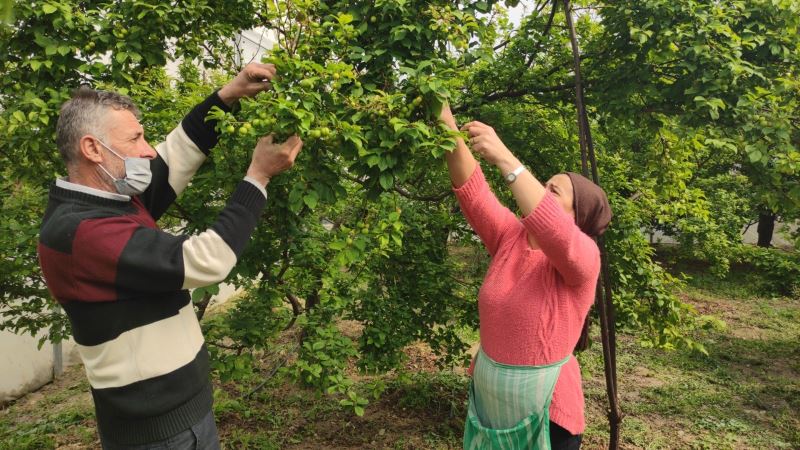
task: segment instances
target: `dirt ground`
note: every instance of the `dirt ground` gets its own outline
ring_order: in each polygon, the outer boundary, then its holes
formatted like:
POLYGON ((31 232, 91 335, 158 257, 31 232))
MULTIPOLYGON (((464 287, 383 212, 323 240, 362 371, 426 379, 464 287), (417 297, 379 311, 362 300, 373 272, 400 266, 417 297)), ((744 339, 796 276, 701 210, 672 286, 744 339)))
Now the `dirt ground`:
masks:
MULTIPOLYGON (((800 345, 798 341, 800 301, 791 299, 731 300, 694 293, 682 296, 702 314, 711 314, 726 322, 724 329, 697 334, 708 347, 709 356, 642 348, 633 334, 618 335, 618 364, 620 399, 624 414, 621 449, 709 449, 800 448, 800 345)), ((378 376, 357 375, 356 383, 384 382, 383 396, 370 402, 362 418, 339 405, 338 398, 303 388, 278 375, 252 396, 247 396, 255 384, 216 383, 215 412, 223 448, 285 449, 459 449, 465 414, 467 377, 463 368, 440 371, 435 356, 423 343, 407 347, 405 371, 378 376)), ((0 449, 36 448, 99 449, 91 398, 81 365, 69 367, 58 380, 0 410, 0 449)), ((583 448, 588 450, 608 448, 607 402, 601 356, 596 327, 593 347, 580 357, 583 372, 587 424, 583 448)), ((345 334, 355 338, 360 332, 359 323, 341 323, 345 334)))

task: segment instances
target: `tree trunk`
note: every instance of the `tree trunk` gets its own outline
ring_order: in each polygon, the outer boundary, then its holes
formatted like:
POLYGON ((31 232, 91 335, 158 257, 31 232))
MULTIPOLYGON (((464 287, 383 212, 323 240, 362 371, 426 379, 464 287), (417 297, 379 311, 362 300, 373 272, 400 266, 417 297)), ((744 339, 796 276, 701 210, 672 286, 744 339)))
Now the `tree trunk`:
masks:
MULTIPOLYGON (((600 251, 601 261, 601 272, 597 287, 595 304, 598 309, 601 332, 601 340, 603 349, 604 369, 609 406, 607 413, 610 429, 608 450, 617 450, 619 447, 621 423, 623 416, 619 403, 617 384, 616 355, 615 314, 610 281, 608 263, 608 256, 605 249, 604 237, 600 236, 596 240, 600 251)), ((584 101, 584 93, 580 70, 580 54, 575 27, 572 18, 572 11, 570 0, 563 0, 564 5, 566 26, 569 33, 574 61, 575 87, 577 118, 581 151, 582 174, 588 178, 591 170, 591 179, 595 184, 600 185, 590 125, 584 101)))
POLYGON ((209 292, 205 292, 203 298, 200 302, 195 303, 196 309, 196 313, 198 321, 202 320, 212 297, 212 294, 209 292))
POLYGON ((771 247, 771 243, 774 231, 776 218, 775 214, 767 213, 759 213, 759 220, 757 229, 758 237, 758 241, 757 245, 760 247, 771 247))

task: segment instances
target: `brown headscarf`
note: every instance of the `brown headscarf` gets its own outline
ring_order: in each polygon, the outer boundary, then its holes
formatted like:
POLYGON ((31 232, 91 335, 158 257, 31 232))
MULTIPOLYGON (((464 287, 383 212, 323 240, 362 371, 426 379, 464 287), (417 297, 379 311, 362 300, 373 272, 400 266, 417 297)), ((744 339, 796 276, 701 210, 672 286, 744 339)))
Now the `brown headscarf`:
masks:
MULTIPOLYGON (((590 180, 579 174, 571 172, 565 172, 572 182, 573 188, 573 206, 578 227, 585 233, 591 237, 597 237, 604 233, 612 217, 611 209, 605 192, 590 180)), ((589 348, 589 339, 588 332, 591 315, 587 315, 583 325, 581 335, 573 351, 574 354, 589 348)))
POLYGON ((583 232, 592 237, 596 237, 602 235, 606 229, 612 217, 611 209, 606 195, 604 191, 590 180, 579 174, 572 172, 565 172, 572 182, 573 190, 573 207, 575 212, 576 222, 578 226, 583 232))

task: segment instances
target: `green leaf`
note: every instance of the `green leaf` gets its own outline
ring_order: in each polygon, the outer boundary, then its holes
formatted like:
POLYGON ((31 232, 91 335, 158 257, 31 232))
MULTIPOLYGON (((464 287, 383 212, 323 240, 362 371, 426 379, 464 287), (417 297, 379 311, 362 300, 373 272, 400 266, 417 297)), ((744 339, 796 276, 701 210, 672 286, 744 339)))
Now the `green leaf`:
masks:
POLYGON ((724 109, 722 110, 726 109, 726 105, 724 101, 722 99, 716 98, 710 98, 707 103, 712 107, 717 108, 724 109))
POLYGON ((350 24, 353 20, 353 16, 349 14, 342 13, 340 14, 339 14, 337 18, 338 22, 342 25, 350 24))
POLYGON ((789 198, 799 207, 800 207, 800 185, 796 186, 790 190, 789 194, 789 198))
POLYGON ((318 203, 319 198, 317 192, 315 191, 310 191, 305 195, 303 197, 303 201, 309 208, 313 210, 316 206, 318 203))
POLYGON ((380 185, 386 190, 388 190, 392 188, 394 184, 394 177, 391 173, 385 172, 380 174, 379 181, 380 185))
MULTIPOLYGON (((378 168, 382 171, 386 170, 389 166, 389 163, 387 159, 383 158, 379 158, 378 163, 378 168)), ((383 186, 383 182, 381 179, 381 183, 383 186)))
POLYGON ((42 6, 42 11, 46 14, 50 14, 56 11, 57 9, 58 8, 54 5, 47 3, 42 6))

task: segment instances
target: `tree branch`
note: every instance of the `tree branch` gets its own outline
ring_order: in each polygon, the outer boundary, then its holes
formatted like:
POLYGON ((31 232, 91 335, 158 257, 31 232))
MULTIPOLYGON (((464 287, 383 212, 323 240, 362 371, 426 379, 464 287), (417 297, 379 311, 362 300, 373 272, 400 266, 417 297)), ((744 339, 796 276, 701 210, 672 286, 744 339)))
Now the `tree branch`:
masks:
MULTIPOLYGON (((487 103, 497 101, 503 99, 517 98, 532 94, 540 94, 572 90, 575 87, 567 84, 553 86, 541 87, 536 86, 525 89, 502 91, 504 92, 495 92, 482 97, 481 98, 481 103, 487 103)), ((456 107, 452 107, 454 113, 462 112, 466 110, 470 107, 470 104, 463 104, 456 107)))
POLYGON ((291 293, 287 293, 286 298, 292 306, 292 310, 293 316, 289 323, 284 327, 284 331, 290 329, 294 324, 299 315, 302 313, 302 307, 299 302, 296 296, 291 293))
MULTIPOLYGON (((402 196, 414 200, 435 202, 440 201, 450 195, 450 189, 436 194, 416 194, 411 192, 406 188, 395 184, 393 190, 402 196)), ((346 173, 342 173, 342 176, 349 180, 362 185, 367 181, 346 173)))
POLYGON ((398 193, 402 196, 413 200, 424 201, 437 202, 442 200, 450 195, 452 191, 447 190, 440 193, 428 195, 424 195, 414 194, 410 192, 405 188, 401 186, 395 185, 394 191, 398 193))
POLYGON ((180 213, 177 215, 171 215, 174 217, 188 221, 191 217, 191 214, 183 207, 176 200, 174 203, 173 201, 174 208, 180 213))
MULTIPOLYGON (((552 26, 557 9, 558 2, 557 0, 553 0, 553 5, 547 23, 540 39, 537 43, 533 50, 530 54, 526 62, 525 66, 525 70, 530 68, 535 58, 535 56, 539 51, 549 33, 552 26)), ((542 9, 543 9, 547 2, 542 5, 542 9)))
POLYGON ((239 352, 245 348, 247 347, 240 345, 235 346, 231 346, 217 342, 213 341, 206 341, 209 345, 213 345, 213 346, 229 350, 233 350, 239 352))
POLYGON ((282 255, 282 266, 275 278, 278 283, 283 283, 283 277, 288 269, 290 264, 289 263, 289 252, 288 248, 284 248, 282 255))
POLYGON ((202 320, 209 304, 212 296, 210 292, 206 291, 204 294, 203 298, 200 302, 194 303, 197 308, 196 314, 198 321, 202 320))
POLYGON ((510 43, 511 42, 511 38, 509 38, 492 48, 494 49, 492 50, 499 50, 499 49, 504 47, 510 43))

